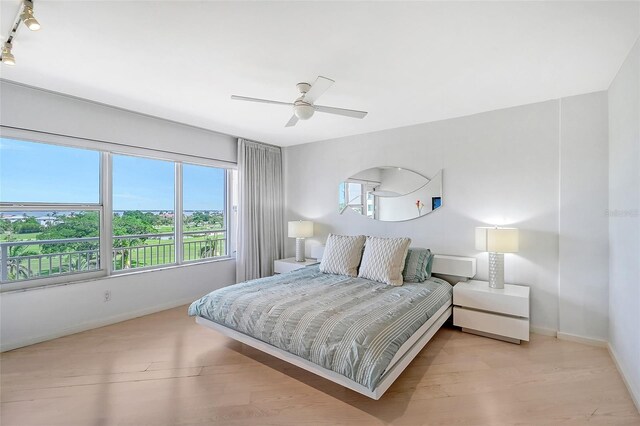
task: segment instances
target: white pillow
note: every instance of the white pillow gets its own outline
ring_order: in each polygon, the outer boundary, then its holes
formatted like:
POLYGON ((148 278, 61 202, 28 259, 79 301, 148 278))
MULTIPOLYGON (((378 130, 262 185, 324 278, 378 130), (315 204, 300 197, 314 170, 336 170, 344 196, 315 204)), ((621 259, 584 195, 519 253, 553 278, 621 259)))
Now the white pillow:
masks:
POLYGON ((400 287, 403 283, 403 277, 402 273, 409 246, 411 242, 411 238, 389 238, 367 237, 365 248, 358 276, 364 278, 400 287))
POLYGON ((366 238, 365 236, 349 236, 330 234, 327 240, 322 259, 319 268, 321 272, 357 277, 357 269, 362 256, 362 251, 366 238))

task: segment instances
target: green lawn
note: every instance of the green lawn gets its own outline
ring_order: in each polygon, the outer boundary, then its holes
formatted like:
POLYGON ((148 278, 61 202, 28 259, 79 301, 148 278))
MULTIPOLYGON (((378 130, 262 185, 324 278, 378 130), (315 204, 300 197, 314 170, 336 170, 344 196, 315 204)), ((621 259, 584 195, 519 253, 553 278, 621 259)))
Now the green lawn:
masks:
MULTIPOLYGON (((120 253, 116 254, 115 263, 116 270, 122 269, 127 264, 126 257, 128 255, 131 268, 160 265, 174 263, 175 259, 174 254, 174 240, 158 239, 148 239, 144 243, 133 248, 120 248, 120 253), (122 251, 129 251, 124 260, 123 259, 122 251)), ((206 250, 208 246, 206 237, 188 237, 184 239, 184 260, 196 260, 211 257, 225 255, 225 241, 221 235, 216 243, 214 253, 206 250)))
POLYGON ((14 234, 12 235, 8 233, 0 233, 0 242, 3 242, 8 241, 9 236, 11 235, 14 241, 15 240, 20 241, 35 240, 40 233, 36 231, 36 233, 14 234))

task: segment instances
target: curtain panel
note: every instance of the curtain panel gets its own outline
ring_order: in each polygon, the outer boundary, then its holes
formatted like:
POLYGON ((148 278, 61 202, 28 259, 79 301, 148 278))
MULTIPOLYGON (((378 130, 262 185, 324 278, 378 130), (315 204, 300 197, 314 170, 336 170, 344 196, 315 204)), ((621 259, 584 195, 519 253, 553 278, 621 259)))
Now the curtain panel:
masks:
POLYGON ((284 252, 284 204, 281 148, 245 140, 238 139, 238 189, 239 193, 238 212, 237 254, 236 269, 238 282, 273 275, 273 260, 282 259, 284 252))

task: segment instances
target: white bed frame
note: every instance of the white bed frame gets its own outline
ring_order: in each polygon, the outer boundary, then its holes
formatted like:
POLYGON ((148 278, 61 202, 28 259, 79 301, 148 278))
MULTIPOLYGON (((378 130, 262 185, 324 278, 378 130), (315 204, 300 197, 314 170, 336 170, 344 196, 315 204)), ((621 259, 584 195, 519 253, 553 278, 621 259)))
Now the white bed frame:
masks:
MULTIPOLYGON (((424 347, 452 314, 452 300, 449 300, 422 326, 401 346, 385 371, 378 385, 373 391, 350 379, 333 371, 320 366, 305 359, 264 342, 209 320, 202 317, 196 317, 196 323, 213 329, 235 340, 255 348, 313 373, 376 400, 380 398, 424 347)), ((432 273, 448 278, 450 282, 465 281, 476 274, 476 259, 472 258, 453 256, 435 255, 432 273)))

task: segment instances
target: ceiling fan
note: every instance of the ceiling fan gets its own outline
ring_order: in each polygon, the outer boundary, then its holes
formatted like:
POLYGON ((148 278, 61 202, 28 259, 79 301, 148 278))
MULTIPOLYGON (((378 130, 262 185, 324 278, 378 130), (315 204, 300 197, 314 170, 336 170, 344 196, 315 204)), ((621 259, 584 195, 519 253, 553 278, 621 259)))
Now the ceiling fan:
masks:
POLYGON ((294 113, 290 119, 284 127, 294 127, 299 120, 307 120, 312 117, 315 111, 362 119, 367 115, 367 112, 319 105, 315 105, 315 101, 327 90, 333 85, 334 81, 325 77, 319 76, 312 85, 308 83, 298 83, 296 86, 301 95, 292 103, 233 95, 232 94, 231 99, 238 100, 281 105, 292 106, 294 113))

